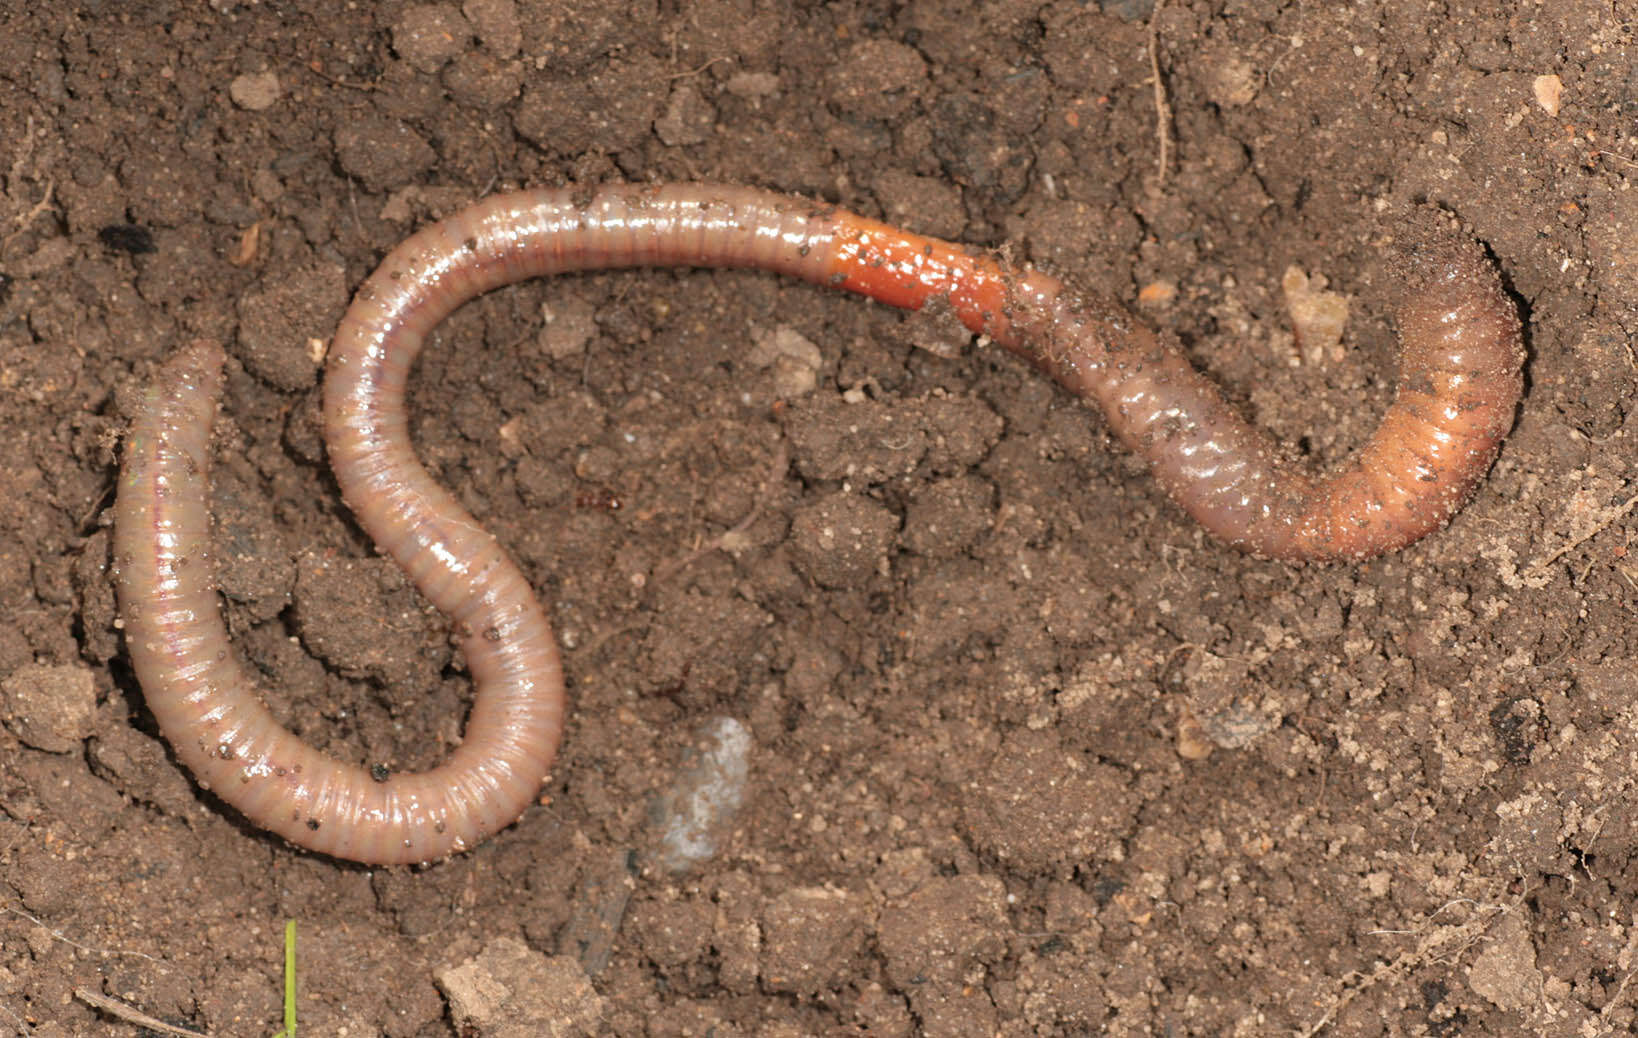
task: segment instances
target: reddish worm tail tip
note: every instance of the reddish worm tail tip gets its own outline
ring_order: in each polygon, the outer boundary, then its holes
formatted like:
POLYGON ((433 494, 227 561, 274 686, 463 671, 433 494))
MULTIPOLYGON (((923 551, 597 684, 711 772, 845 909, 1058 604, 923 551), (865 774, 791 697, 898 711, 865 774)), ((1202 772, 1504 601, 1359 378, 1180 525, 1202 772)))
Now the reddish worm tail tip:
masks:
POLYGON ((1345 467, 1316 487, 1310 500, 1300 503, 1288 526, 1293 536, 1269 544, 1266 555, 1297 561, 1358 561, 1403 548, 1444 525, 1466 504, 1493 463, 1522 399, 1525 352, 1517 307, 1504 290, 1499 273, 1474 240, 1414 219, 1393 266, 1404 287, 1395 313, 1401 345, 1396 397, 1373 434, 1345 467))

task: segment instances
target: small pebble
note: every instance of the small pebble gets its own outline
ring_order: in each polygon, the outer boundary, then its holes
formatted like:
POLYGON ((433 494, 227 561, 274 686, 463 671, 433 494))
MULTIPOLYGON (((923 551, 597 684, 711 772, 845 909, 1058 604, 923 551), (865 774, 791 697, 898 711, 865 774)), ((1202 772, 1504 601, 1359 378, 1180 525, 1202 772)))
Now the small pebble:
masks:
POLYGON ((1237 108, 1249 104, 1256 98, 1263 81, 1261 72, 1237 54, 1218 48, 1204 64, 1200 78, 1207 98, 1219 108, 1237 108))
POLYGON ((1533 80, 1533 93, 1538 104, 1548 115, 1556 118, 1559 113, 1563 84, 1557 75, 1540 75, 1533 80))
POLYGON ((596 333, 595 312, 590 303, 570 297, 558 303, 543 304, 541 308, 543 323, 539 339, 541 347, 548 356, 559 360, 581 354, 596 333))
POLYGON ((448 1000, 454 1024, 461 1034, 480 1034, 488 1038, 535 1038, 544 1034, 561 1038, 600 1033, 599 1022, 606 1007, 577 962, 566 956, 546 957, 513 937, 497 937, 481 953, 459 964, 434 971, 434 981, 448 1000))
POLYGON ((740 72, 735 74, 728 79, 724 89, 729 93, 746 99, 758 101, 774 96, 779 92, 780 86, 778 77, 771 73, 740 72))
POLYGON ((782 324, 771 332, 760 330, 753 331, 754 345, 747 358, 752 365, 761 368, 772 368, 774 393, 778 399, 792 399, 812 393, 817 385, 817 374, 823 363, 823 354, 816 345, 790 326, 782 324))
POLYGON ((1176 748, 1179 756, 1187 760, 1202 760, 1211 755, 1215 747, 1204 727, 1185 706, 1182 711, 1178 721, 1176 748))
POLYGON ((1151 310, 1161 309, 1175 302, 1178 291, 1176 284, 1168 280, 1156 280, 1145 284, 1139 291, 1138 302, 1141 307, 1151 310))
POLYGON ((1311 277, 1294 265, 1287 268, 1281 281, 1287 310, 1303 363, 1314 365, 1342 359, 1341 339, 1347 323, 1349 304, 1345 296, 1326 289, 1326 280, 1321 274, 1311 277))
POLYGON ((240 75, 230 82, 229 95, 234 104, 240 108, 250 111, 263 111, 275 104, 280 96, 280 83, 276 74, 272 72, 240 75))
POLYGON ((612 957, 634 888, 630 854, 626 848, 615 848, 587 864, 571 901, 572 907, 569 920, 558 933, 556 946, 560 954, 572 956, 590 977, 596 977, 607 967, 612 957))

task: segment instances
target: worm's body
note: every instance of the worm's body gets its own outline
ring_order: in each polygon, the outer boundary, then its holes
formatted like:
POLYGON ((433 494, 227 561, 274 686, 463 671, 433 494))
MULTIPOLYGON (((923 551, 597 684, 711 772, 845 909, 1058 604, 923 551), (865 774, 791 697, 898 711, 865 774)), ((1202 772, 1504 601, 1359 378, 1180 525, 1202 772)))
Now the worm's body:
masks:
POLYGON ((214 600, 204 471, 223 354, 200 343, 168 362, 131 430, 117 508, 116 556, 128 647, 152 709, 179 756, 200 781, 256 822, 310 849, 367 862, 424 862, 470 846, 513 820, 536 793, 562 734, 562 670, 549 624, 522 576, 486 532, 419 465, 409 441, 404 395, 408 374, 426 333, 463 301, 497 286, 551 273, 636 266, 748 267, 779 272, 913 309, 944 296, 965 325, 1033 362, 1074 393, 1097 400, 1120 439, 1147 458, 1168 493, 1217 536, 1252 554, 1298 561, 1360 559, 1403 546, 1445 523, 1487 471, 1520 397, 1522 350, 1516 313, 1474 244, 1439 239, 1410 264, 1400 320, 1403 348, 1398 396, 1373 437, 1342 472, 1318 482, 1284 463, 1268 437, 1246 424, 1176 348, 1113 303, 1077 292, 1044 273, 1011 270, 986 253, 922 237, 824 205, 743 188, 679 186, 607 188, 590 195, 544 189, 492 197, 405 240, 362 285, 334 340, 325 387, 326 434, 337 479, 361 525, 455 624, 478 692, 463 744, 432 772, 375 780, 368 771, 324 757, 274 723, 232 654, 214 600))

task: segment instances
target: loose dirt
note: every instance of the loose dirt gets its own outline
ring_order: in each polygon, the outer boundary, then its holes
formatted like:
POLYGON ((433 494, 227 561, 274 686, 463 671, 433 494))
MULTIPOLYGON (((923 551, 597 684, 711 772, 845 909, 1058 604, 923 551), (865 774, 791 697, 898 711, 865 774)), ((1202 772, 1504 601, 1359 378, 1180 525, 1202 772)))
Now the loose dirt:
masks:
POLYGON ((319 0, 32 4, 9 0, 0 33, 0 931, 0 1025, 39 1036, 138 1032, 74 994, 82 988, 212 1035, 270 1035, 279 1027, 283 920, 298 920, 302 1034, 924 1035, 1603 1035, 1633 1027, 1638 963, 1638 633, 1632 475, 1638 256, 1638 4, 1607 3, 1046 2, 572 4, 538 0, 360 4, 319 0), (325 467, 317 420, 319 357, 352 288, 412 227, 507 186, 708 179, 801 193, 1078 275, 1172 331, 1248 413, 1323 466, 1364 440, 1392 393, 1391 238, 1414 206, 1446 210, 1491 250, 1528 323, 1528 397, 1493 473, 1450 528, 1395 556, 1356 567, 1298 568, 1250 560, 1205 539, 1117 448, 1094 413, 1000 352, 950 335, 948 324, 750 272, 629 271, 518 284, 469 304, 439 330, 414 376, 415 437, 428 466, 504 541, 539 589, 566 649, 573 717, 539 807, 472 854, 420 869, 366 869, 297 852, 248 828, 172 763, 123 659, 108 575, 108 513, 132 391, 178 343, 214 335, 234 354, 218 430, 214 507, 227 621, 285 723, 339 756, 408 770, 439 760, 457 738, 470 690, 446 628, 352 525, 325 467), (687 872, 658 865, 656 805, 713 759, 695 744, 726 717, 750 736, 743 807, 687 872), (1280 288, 1291 266, 1350 304, 1340 347, 1302 349, 1280 288))

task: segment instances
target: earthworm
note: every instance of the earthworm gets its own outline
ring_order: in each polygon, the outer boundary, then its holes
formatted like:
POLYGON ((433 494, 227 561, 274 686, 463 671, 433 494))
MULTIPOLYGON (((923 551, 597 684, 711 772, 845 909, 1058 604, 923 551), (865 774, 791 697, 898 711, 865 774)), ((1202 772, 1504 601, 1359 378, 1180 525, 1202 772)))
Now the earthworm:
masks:
POLYGON ((967 327, 1026 358, 1075 394, 1097 401, 1118 438, 1147 459, 1166 492, 1217 537, 1253 555, 1297 561, 1357 560, 1404 546, 1448 521, 1488 470, 1520 398, 1523 353, 1518 319, 1493 267, 1471 240, 1420 230, 1398 272, 1406 287, 1398 318, 1402 347, 1397 395, 1374 434, 1339 473, 1315 480, 1286 459, 1267 436, 1246 423, 1174 344, 1113 303, 1039 271, 1014 268, 988 252, 923 237, 819 203, 738 187, 674 185, 609 187, 592 192, 545 189, 493 196, 401 242, 359 289, 333 340, 324 389, 326 436, 338 485, 362 527, 452 621, 477 691, 463 741, 443 766, 419 775, 387 775, 327 758, 275 723, 233 655, 215 602, 205 472, 224 355, 217 345, 199 342, 168 361, 132 422, 116 508, 115 558, 129 656, 160 727, 192 774, 251 821, 315 851, 371 863, 425 862, 468 847, 515 819, 537 793, 561 737, 564 693, 560 660, 548 621, 521 573, 467 512, 419 465, 408 436, 405 382, 426 334, 459 304, 494 287, 545 274, 637 266, 748 267, 783 273, 913 310, 942 297, 967 327))

